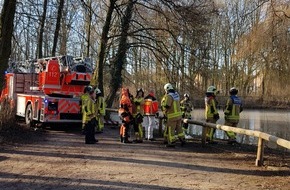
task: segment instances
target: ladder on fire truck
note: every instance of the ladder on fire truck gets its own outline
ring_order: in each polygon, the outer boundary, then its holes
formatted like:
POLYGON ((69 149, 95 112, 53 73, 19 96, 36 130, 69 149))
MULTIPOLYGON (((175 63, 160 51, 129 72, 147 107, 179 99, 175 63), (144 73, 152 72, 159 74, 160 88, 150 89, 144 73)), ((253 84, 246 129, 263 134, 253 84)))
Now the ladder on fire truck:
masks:
POLYGON ((64 69, 68 69, 72 71, 92 73, 93 69, 93 67, 92 62, 90 58, 79 57, 75 57, 67 55, 64 56, 46 57, 45 58, 35 59, 23 61, 14 61, 10 60, 8 66, 7 72, 13 73, 38 73, 44 70, 45 68, 45 63, 50 60, 58 60, 59 63, 63 70, 61 71, 64 71, 64 69))
POLYGON ((47 62, 50 60, 57 60, 59 63, 61 72, 65 72, 72 71, 84 73, 92 73, 93 71, 93 67, 92 62, 90 58, 79 57, 75 57, 67 55, 64 56, 46 57, 45 58, 35 59, 23 61, 14 61, 10 60, 8 66, 6 73, 22 73, 31 74, 29 75, 18 75, 18 80, 16 80, 15 87, 15 92, 17 93, 26 92, 32 90, 37 90, 39 85, 39 81, 37 79, 37 74, 45 70, 47 62), (30 89, 26 88, 30 87, 30 89))

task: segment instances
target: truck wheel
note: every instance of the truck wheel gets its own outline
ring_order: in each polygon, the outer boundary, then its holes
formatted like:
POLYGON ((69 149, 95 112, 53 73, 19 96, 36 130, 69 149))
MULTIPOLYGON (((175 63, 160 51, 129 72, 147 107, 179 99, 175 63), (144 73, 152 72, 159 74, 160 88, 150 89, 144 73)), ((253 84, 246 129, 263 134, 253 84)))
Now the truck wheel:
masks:
POLYGON ((32 105, 30 104, 28 104, 26 108, 25 115, 25 122, 27 126, 31 127, 32 125, 33 120, 32 119, 32 105))

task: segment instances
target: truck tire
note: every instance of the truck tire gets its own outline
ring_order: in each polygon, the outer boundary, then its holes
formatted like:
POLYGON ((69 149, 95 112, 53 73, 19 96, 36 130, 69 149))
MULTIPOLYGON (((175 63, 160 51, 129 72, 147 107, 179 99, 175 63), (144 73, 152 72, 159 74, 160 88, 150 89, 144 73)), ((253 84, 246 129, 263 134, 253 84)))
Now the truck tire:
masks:
POLYGON ((33 123, 32 116, 33 110, 32 109, 32 105, 30 104, 28 104, 26 108, 25 115, 25 122, 27 126, 32 127, 33 126, 32 123, 33 123))

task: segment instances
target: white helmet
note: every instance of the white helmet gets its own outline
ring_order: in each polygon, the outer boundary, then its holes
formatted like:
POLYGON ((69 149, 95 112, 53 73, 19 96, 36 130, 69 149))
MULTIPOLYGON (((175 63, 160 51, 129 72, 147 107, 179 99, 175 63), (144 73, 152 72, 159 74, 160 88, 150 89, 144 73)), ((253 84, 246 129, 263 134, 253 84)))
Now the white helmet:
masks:
POLYGON ((168 83, 164 85, 164 89, 165 91, 172 90, 174 89, 172 85, 169 83, 168 83))
POLYGON ((99 88, 96 88, 95 91, 96 95, 101 94, 101 92, 99 88))
POLYGON ((232 87, 229 92, 231 94, 236 95, 238 93, 238 89, 236 87, 232 87))
POLYGON ((207 90, 207 93, 216 93, 217 90, 215 86, 209 86, 207 90))
POLYGON ((89 85, 90 86, 86 86, 84 89, 84 93, 89 93, 93 92, 94 88, 93 90, 93 87, 89 85))

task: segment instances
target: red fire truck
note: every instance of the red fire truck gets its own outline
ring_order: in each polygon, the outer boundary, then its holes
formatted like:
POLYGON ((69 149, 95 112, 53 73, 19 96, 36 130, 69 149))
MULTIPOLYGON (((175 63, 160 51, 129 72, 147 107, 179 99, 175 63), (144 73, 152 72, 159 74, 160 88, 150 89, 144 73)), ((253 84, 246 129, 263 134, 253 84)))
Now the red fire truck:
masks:
POLYGON ((44 124, 53 123, 81 123, 80 96, 83 92, 85 86, 90 84, 90 80, 92 75, 92 66, 89 59, 77 58, 70 56, 58 56, 60 57, 45 58, 34 61, 27 61, 24 63, 11 63, 8 71, 5 75, 6 84, 1 94, 1 99, 9 100, 16 109, 16 115, 25 118, 26 124, 32 126, 40 123, 44 124))

